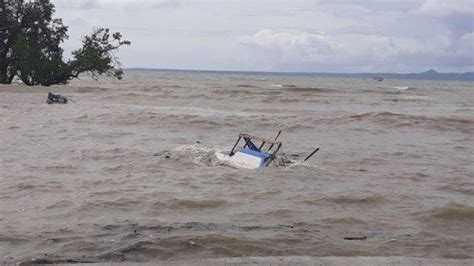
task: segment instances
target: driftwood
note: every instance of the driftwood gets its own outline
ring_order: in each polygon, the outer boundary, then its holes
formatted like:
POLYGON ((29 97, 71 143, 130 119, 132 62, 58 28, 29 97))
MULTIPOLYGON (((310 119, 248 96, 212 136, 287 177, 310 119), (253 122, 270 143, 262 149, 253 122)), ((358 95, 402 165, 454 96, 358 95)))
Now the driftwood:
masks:
POLYGON ((365 236, 355 236, 351 237, 344 237, 344 240, 367 240, 367 237, 365 236))
POLYGON ((49 91, 48 96, 46 102, 48 104, 67 104, 69 100, 67 97, 58 94, 54 94, 50 92, 49 91))

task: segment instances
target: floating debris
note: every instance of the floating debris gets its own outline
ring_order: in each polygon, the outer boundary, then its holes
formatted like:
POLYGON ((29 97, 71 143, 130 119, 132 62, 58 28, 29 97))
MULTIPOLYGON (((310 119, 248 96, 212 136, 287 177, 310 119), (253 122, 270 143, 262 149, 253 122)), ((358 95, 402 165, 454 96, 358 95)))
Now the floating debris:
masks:
POLYGON ((48 96, 46 102, 48 104, 67 104, 70 99, 69 99, 66 97, 58 94, 54 94, 50 92, 49 91, 48 96))
POLYGON ((350 237, 344 237, 344 240, 356 240, 360 241, 367 240, 367 237, 365 236, 354 236, 350 237))

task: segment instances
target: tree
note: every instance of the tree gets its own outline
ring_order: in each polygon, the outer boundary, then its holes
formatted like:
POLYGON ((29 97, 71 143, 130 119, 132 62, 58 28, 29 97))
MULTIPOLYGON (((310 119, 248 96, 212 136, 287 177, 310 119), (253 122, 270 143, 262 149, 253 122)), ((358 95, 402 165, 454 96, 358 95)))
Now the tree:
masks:
POLYGON ((63 50, 60 46, 68 37, 67 33, 68 27, 63 24, 62 20, 53 17, 55 11, 54 6, 49 0, 35 0, 26 2, 22 0, 0 0, 0 83, 10 84, 15 77, 19 78, 27 85, 40 85, 47 86, 55 84, 64 84, 84 73, 90 73, 94 79, 101 75, 105 75, 121 79, 123 74, 120 64, 113 52, 120 47, 131 43, 123 39, 121 33, 112 33, 106 28, 100 28, 94 31, 91 35, 83 37, 83 44, 81 48, 72 52, 72 58, 66 61, 63 58, 63 50))

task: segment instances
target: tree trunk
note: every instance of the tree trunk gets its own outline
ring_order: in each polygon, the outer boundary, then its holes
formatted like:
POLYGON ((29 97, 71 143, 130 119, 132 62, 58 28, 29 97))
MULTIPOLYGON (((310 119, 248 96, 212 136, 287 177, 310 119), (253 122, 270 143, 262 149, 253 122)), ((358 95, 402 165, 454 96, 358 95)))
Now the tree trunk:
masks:
POLYGON ((0 84, 11 84, 11 81, 5 74, 6 71, 2 70, 0 70, 0 84))
POLYGON ((10 84, 12 80, 9 75, 8 70, 8 65, 9 67, 7 56, 10 48, 10 44, 8 26, 7 19, 6 2, 9 2, 4 0, 0 0, 0 84, 10 84))

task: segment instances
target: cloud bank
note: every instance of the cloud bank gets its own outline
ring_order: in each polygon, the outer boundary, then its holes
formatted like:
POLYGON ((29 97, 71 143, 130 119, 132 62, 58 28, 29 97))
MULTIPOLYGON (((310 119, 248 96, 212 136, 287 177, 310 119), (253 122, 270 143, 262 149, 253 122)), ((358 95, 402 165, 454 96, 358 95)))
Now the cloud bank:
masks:
POLYGON ((107 26, 124 34, 133 44, 119 53, 125 67, 141 67, 232 70, 360 72, 371 71, 418 72, 433 68, 438 70, 455 72, 474 71, 474 2, 464 0, 364 0, 313 1, 225 0, 218 1, 204 0, 197 1, 189 0, 52 0, 57 6, 58 13, 70 26, 71 38, 66 50, 79 46, 80 36, 90 32, 94 27, 107 26))

